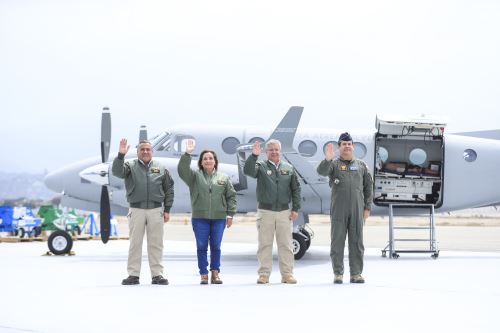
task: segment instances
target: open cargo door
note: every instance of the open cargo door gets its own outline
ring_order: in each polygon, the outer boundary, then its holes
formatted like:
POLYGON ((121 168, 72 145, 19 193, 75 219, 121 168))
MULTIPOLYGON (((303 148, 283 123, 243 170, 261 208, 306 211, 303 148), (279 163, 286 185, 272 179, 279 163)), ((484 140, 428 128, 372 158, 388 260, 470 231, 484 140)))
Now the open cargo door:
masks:
POLYGON ((412 205, 425 204, 432 204, 438 207, 442 204, 442 183, 444 172, 444 140, 443 136, 446 122, 435 118, 425 116, 419 117, 377 116, 376 122, 374 184, 374 204, 379 205, 385 205, 389 203, 407 203, 412 205))

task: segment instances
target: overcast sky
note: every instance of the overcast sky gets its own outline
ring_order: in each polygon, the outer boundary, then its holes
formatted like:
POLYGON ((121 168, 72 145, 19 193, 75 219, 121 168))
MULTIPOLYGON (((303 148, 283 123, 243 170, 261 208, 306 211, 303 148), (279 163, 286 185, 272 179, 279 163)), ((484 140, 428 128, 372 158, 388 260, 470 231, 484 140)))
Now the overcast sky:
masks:
POLYGON ((136 140, 139 125, 147 124, 150 134, 165 130, 174 124, 200 122, 274 127, 292 104, 305 106, 301 127, 362 128, 373 129, 376 113, 420 114, 426 113, 444 116, 449 120, 448 131, 461 131, 500 128, 500 2, 496 0, 450 1, 365 0, 361 1, 226 0, 172 1, 122 0, 46 1, 0 0, 0 171, 38 172, 54 170, 61 166, 99 153, 101 108, 106 105, 111 108, 113 127, 112 150, 116 149, 120 136, 136 140))

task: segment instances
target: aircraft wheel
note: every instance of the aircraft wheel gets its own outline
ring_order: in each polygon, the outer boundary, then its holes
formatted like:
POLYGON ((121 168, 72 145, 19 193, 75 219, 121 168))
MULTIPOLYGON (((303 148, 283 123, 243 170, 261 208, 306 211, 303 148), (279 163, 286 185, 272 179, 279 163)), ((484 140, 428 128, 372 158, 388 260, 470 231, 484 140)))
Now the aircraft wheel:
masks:
POLYGON ((293 233, 292 246, 293 253, 296 260, 301 259, 307 250, 307 248, 306 241, 304 237, 297 233, 293 233))
POLYGON ((36 226, 35 228, 34 226, 33 232, 33 236, 36 237, 40 236, 42 232, 42 228, 40 226, 36 226))
POLYGON ((399 254, 395 253, 393 253, 392 256, 393 259, 397 259, 401 256, 399 254))
POLYGON ((303 229, 300 231, 307 237, 306 244, 306 251, 308 250, 311 244, 311 236, 309 232, 307 230, 303 229))
POLYGON ((19 228, 17 234, 18 237, 19 235, 19 238, 24 238, 24 237, 26 233, 24 228, 19 228))
POLYGON ((49 250, 53 253, 57 255, 62 255, 70 252, 72 248, 73 242, 72 238, 67 232, 60 230, 56 230, 49 236, 48 240, 48 244, 49 250))
POLYGON ((75 229, 77 235, 81 235, 82 231, 80 226, 76 226, 75 229))

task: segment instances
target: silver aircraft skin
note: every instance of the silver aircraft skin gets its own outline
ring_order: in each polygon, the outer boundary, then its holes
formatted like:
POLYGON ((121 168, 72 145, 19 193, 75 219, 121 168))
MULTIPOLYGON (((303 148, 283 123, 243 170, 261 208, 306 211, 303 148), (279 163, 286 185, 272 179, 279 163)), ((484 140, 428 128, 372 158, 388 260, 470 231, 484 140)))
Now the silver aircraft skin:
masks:
MULTIPOLYGON (((317 174, 316 167, 324 157, 324 146, 330 142, 336 143, 339 135, 347 130, 353 138, 356 157, 365 161, 374 177, 374 204, 370 215, 388 215, 387 204, 398 202, 397 198, 406 196, 402 202, 408 204, 404 214, 421 214, 420 202, 434 203, 436 212, 447 212, 464 209, 494 205, 500 202, 500 177, 497 170, 500 165, 500 143, 498 131, 488 131, 485 139, 481 136, 486 132, 472 132, 459 135, 445 133, 445 123, 432 119, 386 120, 376 118, 376 130, 358 131, 349 131, 349 124, 345 124, 345 129, 335 130, 328 128, 298 128, 303 107, 291 107, 276 129, 255 127, 188 125, 174 127, 150 140, 153 146, 153 158, 163 164, 170 172, 175 182, 175 197, 172 213, 191 213, 189 190, 177 175, 178 158, 182 155, 186 139, 194 138, 197 142, 191 167, 196 168, 198 154, 204 149, 216 150, 219 161, 219 170, 229 175, 237 191, 238 212, 256 211, 255 180, 242 175, 242 166, 245 159, 251 152, 251 144, 257 140, 264 142, 274 137, 282 142, 282 158, 292 164, 297 170, 302 188, 301 218, 294 225, 294 232, 298 232, 308 221, 308 214, 329 214, 331 190, 327 179, 317 174), (423 150, 425 156, 418 175, 409 176, 409 172, 387 171, 383 166, 413 166, 412 159, 413 150, 423 150), (385 185, 388 180, 402 191, 385 185), (433 174, 426 173, 433 166, 433 174), (387 151, 381 159, 382 149, 387 151)), ((126 215, 128 208, 123 181, 111 175, 110 164, 118 153, 111 152, 107 163, 102 163, 98 156, 77 162, 50 173, 45 178, 46 187, 63 194, 62 205, 90 211, 98 211, 101 186, 108 186, 112 213, 126 215)), ((125 159, 136 159, 136 150, 132 147, 125 159)), ((145 137, 144 128, 140 134, 145 137)))

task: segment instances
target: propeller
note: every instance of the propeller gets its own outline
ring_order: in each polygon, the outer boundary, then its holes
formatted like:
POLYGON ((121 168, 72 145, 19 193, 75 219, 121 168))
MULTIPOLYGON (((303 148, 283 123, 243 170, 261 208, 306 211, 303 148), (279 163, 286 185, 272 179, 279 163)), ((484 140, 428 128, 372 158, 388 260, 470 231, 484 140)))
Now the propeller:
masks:
POLYGON ((147 129, 145 125, 141 125, 140 127, 139 136, 139 142, 143 141, 148 139, 147 134, 147 129))
MULTIPOLYGON (((103 243, 107 243, 109 239, 110 233, 110 219, 111 211, 110 206, 109 193, 107 185, 103 185, 101 188, 100 209, 100 228, 101 238, 103 243)), ((109 155, 111 135, 111 118, 108 106, 103 108, 101 123, 101 155, 102 163, 106 163, 108 159, 109 155)))

